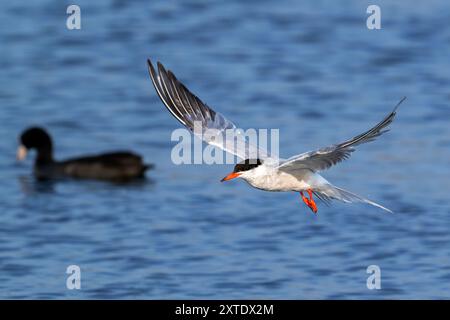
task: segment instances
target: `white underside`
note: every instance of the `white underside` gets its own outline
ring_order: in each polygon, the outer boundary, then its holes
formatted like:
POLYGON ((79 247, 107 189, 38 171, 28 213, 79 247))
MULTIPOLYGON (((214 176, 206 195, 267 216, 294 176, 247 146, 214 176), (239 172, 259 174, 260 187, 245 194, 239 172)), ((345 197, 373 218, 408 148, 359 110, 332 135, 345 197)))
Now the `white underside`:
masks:
POLYGON ((256 188, 268 191, 304 191, 310 189, 320 190, 321 186, 325 186, 329 184, 328 181, 318 174, 306 169, 299 170, 294 173, 287 173, 271 167, 262 165, 254 169, 244 173, 240 176, 252 186, 256 188))
POLYGON ((246 181, 255 188, 267 191, 281 192, 292 191, 301 192, 310 189, 328 199, 336 199, 347 203, 360 202, 366 203, 380 208, 389 212, 393 212, 392 211, 372 201, 337 187, 330 183, 318 173, 308 169, 300 169, 292 171, 288 173, 280 170, 276 167, 268 166, 263 164, 255 168, 241 173, 240 177, 246 181))

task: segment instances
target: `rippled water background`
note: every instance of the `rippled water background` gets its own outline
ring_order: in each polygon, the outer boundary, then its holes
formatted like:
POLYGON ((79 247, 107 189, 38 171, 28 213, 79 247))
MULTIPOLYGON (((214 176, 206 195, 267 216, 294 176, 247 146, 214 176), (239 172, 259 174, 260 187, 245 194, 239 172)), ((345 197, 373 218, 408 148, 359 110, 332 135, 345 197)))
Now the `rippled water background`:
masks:
POLYGON ((412 5, 409 1, 377 1, 382 11, 382 30, 370 31, 366 28, 366 9, 370 2, 362 1, 124 1, 76 1, 82 9, 82 30, 66 30, 66 7, 73 2, 56 1, 2 2, 0 14, 0 258, 0 298, 267 298, 284 299, 339 298, 450 298, 450 168, 450 6, 448 1, 429 1, 412 5), (319 216, 314 216, 294 193, 267 193, 249 188, 243 181, 218 182, 233 166, 175 166, 170 160, 172 130, 180 126, 161 105, 148 78, 145 61, 147 57, 165 62, 203 100, 245 128, 280 128, 281 154, 287 156, 355 136, 382 118, 404 94, 407 98, 390 133, 370 145, 361 146, 351 159, 324 174, 331 182, 382 203, 396 212, 392 216, 370 206, 338 204, 328 207, 319 204, 319 216), (32 157, 20 165, 14 160, 18 133, 31 124, 45 125, 54 136, 57 159, 115 149, 133 149, 143 154, 147 162, 157 164, 146 182, 124 186, 98 182, 36 183, 31 175, 32 157), (81 266, 83 290, 66 290, 66 267, 72 263, 81 266), (372 264, 381 266, 382 290, 366 289, 366 267, 372 264))

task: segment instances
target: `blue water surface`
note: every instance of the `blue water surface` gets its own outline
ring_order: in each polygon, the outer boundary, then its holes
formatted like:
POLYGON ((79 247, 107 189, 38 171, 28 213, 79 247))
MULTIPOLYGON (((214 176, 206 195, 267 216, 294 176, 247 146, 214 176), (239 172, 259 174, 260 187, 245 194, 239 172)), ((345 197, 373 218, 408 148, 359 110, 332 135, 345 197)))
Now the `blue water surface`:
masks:
POLYGON ((450 125, 450 2, 377 1, 382 13, 382 30, 368 30, 366 24, 368 1, 262 1, 127 1, 123 0, 75 1, 81 8, 82 30, 66 29, 66 8, 72 1, 1 1, 0 25, 0 298, 83 299, 271 298, 276 299, 387 299, 450 298, 450 125), (252 189, 243 181, 218 182, 232 169, 232 165, 176 165, 171 162, 171 132, 181 126, 164 108, 151 85, 146 68, 147 56, 162 62, 207 103, 244 128, 280 128, 280 152, 284 157, 345 140, 369 128, 387 114, 403 95, 407 97, 390 132, 375 142, 358 148, 351 158, 323 175, 335 184, 368 197, 392 209, 396 214, 388 214, 372 206, 335 203, 331 208, 319 203, 319 214, 314 216, 295 193, 270 193, 252 189), (24 164, 14 161, 18 135, 25 127, 35 124, 45 126, 53 135, 57 159, 116 149, 132 149, 142 154, 146 161, 157 165, 145 181, 124 185, 90 181, 36 183, 31 173, 33 154, 24 164), (66 268, 73 263, 81 268, 81 290, 66 289, 66 268), (381 290, 369 290, 366 285, 368 265, 381 267, 381 290))

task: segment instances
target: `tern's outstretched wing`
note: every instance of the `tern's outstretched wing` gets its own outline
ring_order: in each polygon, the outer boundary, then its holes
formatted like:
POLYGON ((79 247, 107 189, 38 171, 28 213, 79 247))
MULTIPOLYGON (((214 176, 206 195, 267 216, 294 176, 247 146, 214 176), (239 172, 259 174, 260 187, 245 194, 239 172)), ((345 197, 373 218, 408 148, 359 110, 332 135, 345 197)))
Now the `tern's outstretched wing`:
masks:
POLYGON ((159 62, 157 63, 158 69, 158 74, 155 70, 150 60, 147 60, 148 64, 149 73, 157 93, 164 104, 174 117, 201 139, 210 144, 220 148, 242 159, 263 159, 269 157, 267 151, 261 149, 250 143, 244 134, 236 131, 236 126, 219 113, 214 111, 204 103, 195 95, 188 90, 175 76, 170 70, 166 71, 163 65, 159 62), (199 124, 200 131, 195 130, 199 124), (227 135, 226 130, 229 130, 227 135))
POLYGON ((407 98, 403 97, 399 103, 395 106, 394 110, 379 123, 369 130, 351 139, 344 142, 314 151, 310 151, 290 158, 279 165, 278 169, 287 172, 291 172, 303 169, 309 169, 313 171, 319 171, 327 169, 336 164, 350 157, 351 153, 355 150, 354 147, 364 143, 372 141, 379 136, 388 131, 387 126, 394 120, 398 106, 407 98))

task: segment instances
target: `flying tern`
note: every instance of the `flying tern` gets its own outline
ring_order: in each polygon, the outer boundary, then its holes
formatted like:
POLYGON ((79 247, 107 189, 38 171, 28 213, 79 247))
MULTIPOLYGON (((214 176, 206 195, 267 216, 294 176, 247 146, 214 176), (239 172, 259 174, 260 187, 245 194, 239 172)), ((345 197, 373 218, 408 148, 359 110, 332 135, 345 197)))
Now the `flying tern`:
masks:
POLYGON ((348 159, 357 146, 371 141, 388 131, 387 127, 391 124, 396 115, 397 108, 407 97, 403 97, 397 104, 392 112, 371 129, 363 133, 343 142, 283 159, 276 156, 272 156, 257 146, 250 143, 243 134, 237 134, 238 141, 227 139, 215 139, 214 136, 221 134, 230 129, 237 129, 236 125, 221 114, 213 110, 182 84, 170 70, 166 70, 160 62, 157 63, 157 73, 150 60, 147 60, 149 73, 154 86, 158 95, 166 107, 174 117, 193 133, 209 144, 213 145, 242 159, 240 163, 236 164, 233 171, 220 181, 226 181, 236 178, 244 179, 247 183, 256 188, 267 191, 290 191, 299 192, 303 201, 316 214, 318 209, 313 195, 328 205, 333 199, 349 203, 359 202, 369 204, 390 212, 392 211, 370 200, 333 185, 318 173, 344 160, 348 159), (195 122, 201 122, 201 132, 196 132, 193 127, 195 122))

